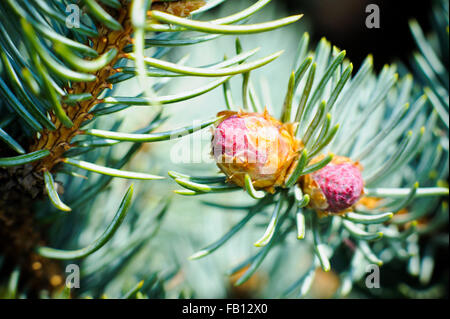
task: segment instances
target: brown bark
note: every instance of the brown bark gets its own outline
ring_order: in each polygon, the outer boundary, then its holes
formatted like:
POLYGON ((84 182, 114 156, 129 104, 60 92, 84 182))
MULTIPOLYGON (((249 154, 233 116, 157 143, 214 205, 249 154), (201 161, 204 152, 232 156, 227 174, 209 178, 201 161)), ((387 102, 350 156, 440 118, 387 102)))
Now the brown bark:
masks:
POLYGON ((51 171, 63 157, 63 153, 72 147, 71 140, 80 133, 79 129, 83 122, 92 118, 89 110, 98 102, 97 98, 107 86, 106 79, 115 73, 113 67, 123 52, 124 47, 130 43, 132 28, 129 18, 128 4, 119 10, 107 10, 123 25, 123 30, 117 31, 112 31, 101 25, 97 26, 99 37, 91 38, 92 46, 100 55, 115 47, 119 52, 115 59, 108 65, 95 73, 97 79, 92 82, 73 83, 72 87, 66 87, 67 92, 75 94, 84 93, 90 93, 93 98, 73 105, 63 104, 63 108, 74 124, 70 129, 66 127, 51 113, 51 117, 56 126, 56 130, 44 130, 31 144, 29 151, 46 149, 50 150, 50 155, 43 159, 32 164, 6 169, 0 169, 0 253, 6 258, 5 264, 2 268, 2 275, 8 275, 15 267, 19 266, 21 270, 20 281, 29 291, 30 296, 37 297, 37 292, 44 289, 50 291, 63 288, 64 276, 59 262, 42 258, 33 251, 36 246, 45 245, 46 240, 45 229, 37 225, 34 214, 34 203, 44 198, 45 189, 42 174, 43 170, 51 171))
MULTIPOLYGON (((43 289, 51 291, 64 288, 64 276, 59 262, 42 258, 33 251, 35 247, 46 243, 46 230, 36 224, 34 209, 34 204, 45 197, 45 191, 42 174, 44 170, 52 171, 63 158, 63 154, 73 146, 71 142, 74 137, 79 134, 81 125, 86 121, 92 119, 92 115, 88 112, 99 102, 98 98, 104 89, 109 87, 106 79, 115 73, 114 66, 123 55, 125 46, 131 43, 132 27, 129 14, 129 1, 121 0, 123 7, 118 10, 103 7, 123 26, 122 30, 113 31, 102 25, 97 25, 98 37, 90 39, 92 46, 100 55, 108 51, 112 48, 116 48, 118 52, 117 56, 105 67, 95 73, 97 79, 92 82, 73 83, 71 87, 65 87, 66 91, 71 94, 90 93, 93 98, 73 105, 61 104, 74 125, 68 129, 59 121, 54 114, 50 114, 52 121, 55 125, 55 130, 43 130, 35 139, 28 148, 30 152, 45 149, 50 150, 50 155, 32 164, 6 169, 0 168, 0 255, 6 256, 6 261, 0 272, 0 277, 9 274, 16 266, 20 266, 21 272, 20 280, 22 284, 29 288, 30 297, 38 297, 37 292, 43 289)), ((186 16, 192 11, 204 5, 204 1, 179 1, 168 3, 153 3, 152 9, 164 11, 181 16, 186 16)))

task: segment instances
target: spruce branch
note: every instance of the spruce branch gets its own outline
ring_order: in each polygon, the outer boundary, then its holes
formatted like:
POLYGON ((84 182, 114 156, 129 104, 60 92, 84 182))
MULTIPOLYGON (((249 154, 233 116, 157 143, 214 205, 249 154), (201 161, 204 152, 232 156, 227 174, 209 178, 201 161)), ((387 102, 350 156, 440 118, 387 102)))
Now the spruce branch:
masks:
MULTIPOLYGON (((4 99, 0 107, 5 116, 0 123, 0 180, 7 184, 1 188, 0 217, 10 210, 9 205, 18 206, 25 216, 24 221, 32 223, 41 212, 35 212, 34 204, 46 194, 55 208, 64 211, 77 210, 106 189, 113 177, 148 179, 161 179, 155 175, 126 171, 122 169, 144 142, 159 141, 175 138, 195 132, 196 126, 159 133, 152 132, 167 119, 159 111, 162 105, 187 100, 208 92, 221 85, 234 75, 261 67, 277 58, 281 52, 248 63, 240 64, 256 53, 256 49, 245 52, 228 60, 196 68, 183 66, 185 58, 175 63, 163 60, 171 48, 213 40, 223 33, 223 28, 245 34, 272 30, 297 21, 298 16, 265 23, 256 27, 242 23, 265 6, 270 0, 259 1, 248 8, 231 16, 204 23, 212 26, 207 36, 196 36, 188 33, 154 32, 147 30, 147 26, 155 22, 151 17, 161 14, 184 23, 190 15, 196 16, 215 7, 224 1, 130 1, 126 0, 102 1, 88 0, 81 2, 8 0, 0 3, 0 49, 2 72, 0 79, 0 94, 4 99), (108 131, 99 126, 104 118, 113 118, 114 113, 137 105, 154 105, 157 114, 148 126, 131 134, 118 133, 119 121, 108 131), (157 92, 173 76, 205 76, 218 78, 206 86, 163 97, 157 92), (137 96, 114 96, 117 86, 126 81, 138 79, 143 92, 137 96), (63 190, 70 187, 80 175, 70 167, 85 169, 89 172, 105 174, 93 184, 87 182, 93 178, 89 173, 82 178, 86 183, 72 194, 63 190), (66 4, 82 6, 80 25, 72 28, 67 25, 66 4), (133 142, 125 156, 118 161, 113 160, 111 148, 123 141, 133 142), (64 173, 68 176, 64 188, 56 179, 64 173), (145 56, 144 49, 155 48, 152 56, 145 56), (95 163, 104 156, 106 166, 95 163)), ((31 248, 47 240, 47 235, 38 226, 23 248, 16 246, 12 253, 37 258, 31 248)), ((62 284, 61 274, 52 274, 53 262, 46 262, 50 265, 45 279, 56 289, 62 284)), ((156 287, 146 282, 139 291, 132 289, 125 295, 138 297, 156 287)), ((2 223, 1 240, 8 241, 15 234, 3 229, 2 223)), ((20 278, 25 281, 37 271, 21 272, 20 278)), ((141 236, 134 244, 141 246, 145 236, 141 236)), ((28 269, 32 263, 29 259, 25 259, 28 269)), ((214 120, 203 124, 202 128, 212 124, 214 120)), ((50 250, 38 249, 43 255, 50 250)), ((161 20, 159 26, 163 28, 167 25, 161 20)), ((67 254, 69 259, 75 255, 67 254)))
MULTIPOLYGON (((189 190, 185 191, 176 190, 177 194, 196 196, 216 191, 208 181, 217 181, 217 189, 244 189, 255 202, 251 207, 225 205, 209 201, 204 204, 228 210, 241 209, 247 211, 247 215, 226 234, 214 243, 192 255, 191 259, 204 257, 217 250, 238 231, 249 226, 251 220, 255 218, 252 212, 274 204, 275 208, 265 235, 258 243, 260 251, 229 272, 230 274, 249 266, 246 273, 237 281, 238 285, 247 281, 260 265, 268 252, 273 250, 271 242, 281 240, 291 231, 295 231, 297 238, 308 242, 312 247, 317 258, 312 269, 319 265, 326 271, 333 269, 331 258, 339 245, 355 241, 353 257, 346 276, 337 295, 345 295, 349 293, 354 283, 361 279, 361 259, 381 265, 387 261, 377 256, 380 248, 372 252, 371 242, 378 241, 377 247, 389 248, 397 244, 397 252, 401 251, 411 236, 419 234, 417 220, 434 213, 425 207, 428 203, 435 203, 448 194, 448 187, 435 187, 437 181, 446 178, 447 170, 442 168, 437 175, 425 177, 427 187, 420 187, 416 180, 411 181, 406 172, 415 171, 416 160, 421 162, 422 177, 446 165, 445 160, 437 159, 432 165, 423 163, 436 148, 425 144, 425 140, 438 144, 441 137, 429 133, 427 129, 433 130, 433 115, 425 124, 425 119, 430 113, 422 107, 426 102, 426 98, 412 93, 412 79, 410 75, 399 79, 395 66, 385 66, 378 76, 372 69, 372 56, 368 57, 356 74, 352 76, 353 65, 345 59, 345 51, 333 50, 328 42, 322 39, 313 53, 306 54, 309 36, 305 34, 300 42, 299 52, 295 64, 298 70, 290 74, 287 91, 281 111, 281 121, 289 122, 296 113, 294 127, 301 142, 301 147, 284 184, 272 192, 257 188, 254 180, 246 173, 243 186, 239 187, 228 171, 222 170, 227 178, 225 183, 219 180, 221 174, 191 183, 186 183, 191 177, 185 173, 169 174, 179 184, 189 190), (359 159, 366 186, 359 201, 347 210, 336 214, 325 213, 317 210, 311 203, 315 198, 303 193, 302 177, 312 175, 333 162, 333 154, 325 155, 330 151, 338 155, 337 160, 344 156, 359 159), (297 205, 288 205, 286 215, 292 211, 294 218, 284 219, 278 209, 282 201, 277 194, 287 194, 287 200, 297 205), (399 225, 402 220, 413 223, 404 232, 399 225), (287 223, 284 230, 280 229, 279 223, 287 223), (313 231, 312 239, 307 236, 307 231, 313 231), (274 198, 270 203, 264 204, 267 198, 274 198), (411 213, 400 215, 404 209, 411 213), (180 182, 180 174, 185 181, 180 182), (311 217, 313 222, 307 225, 311 217)), ((305 295, 314 277, 311 269, 289 289, 289 293, 300 288, 300 296, 305 295)), ((229 88, 224 86, 224 94, 228 109, 234 109, 229 88)), ((242 85, 245 92, 245 78, 242 85)))

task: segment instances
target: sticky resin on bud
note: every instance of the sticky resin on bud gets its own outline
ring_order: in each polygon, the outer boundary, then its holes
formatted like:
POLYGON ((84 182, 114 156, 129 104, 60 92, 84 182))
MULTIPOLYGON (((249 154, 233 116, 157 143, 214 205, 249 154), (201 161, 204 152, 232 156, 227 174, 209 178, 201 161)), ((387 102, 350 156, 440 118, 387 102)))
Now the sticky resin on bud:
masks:
POLYGON ((286 178, 293 168, 294 161, 298 156, 298 152, 301 146, 301 142, 294 138, 294 124, 284 124, 274 118, 265 109, 264 113, 254 113, 225 111, 219 112, 217 116, 223 116, 222 120, 216 124, 213 130, 212 147, 212 154, 219 168, 228 177, 228 181, 242 187, 245 185, 245 174, 249 174, 255 189, 262 189, 274 193, 275 187, 283 186, 286 178))
MULTIPOLYGON (((301 187, 304 193, 310 195, 310 200, 309 207, 314 209, 320 213, 330 214, 335 214, 344 213, 350 210, 353 205, 360 199, 364 192, 364 182, 361 174, 362 166, 358 163, 346 157, 340 156, 335 156, 331 162, 321 169, 313 173, 301 177, 299 181, 301 187)), ((315 163, 324 158, 320 156, 313 159, 310 163, 315 163)))

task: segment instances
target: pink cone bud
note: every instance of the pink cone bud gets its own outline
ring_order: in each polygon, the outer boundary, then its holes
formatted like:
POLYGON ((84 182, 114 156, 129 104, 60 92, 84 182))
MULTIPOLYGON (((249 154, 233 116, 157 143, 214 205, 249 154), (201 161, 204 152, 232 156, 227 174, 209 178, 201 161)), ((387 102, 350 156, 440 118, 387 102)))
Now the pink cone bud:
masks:
POLYGON ((224 114, 225 118, 214 128, 212 143, 212 152, 217 165, 227 176, 230 181, 244 188, 244 174, 249 174, 255 188, 273 191, 275 187, 283 185, 288 171, 297 155, 299 143, 293 136, 292 125, 282 123, 272 117, 266 112, 262 114, 254 113, 224 111, 219 113, 219 117, 224 114))
POLYGON ((364 186, 364 182, 361 173, 360 165, 347 158, 337 156, 327 165, 323 168, 311 174, 302 177, 301 184, 304 192, 310 195, 310 206, 320 211, 335 213, 344 212, 351 208, 360 198, 363 194, 364 186))

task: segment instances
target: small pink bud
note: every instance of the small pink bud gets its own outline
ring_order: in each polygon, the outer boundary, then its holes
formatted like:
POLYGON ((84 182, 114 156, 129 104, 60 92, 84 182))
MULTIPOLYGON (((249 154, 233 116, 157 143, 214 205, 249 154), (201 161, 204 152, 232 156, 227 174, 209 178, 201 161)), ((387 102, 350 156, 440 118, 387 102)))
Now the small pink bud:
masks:
POLYGON ((360 198, 363 194, 364 186, 364 182, 361 173, 360 165, 345 157, 337 156, 327 165, 318 171, 302 177, 301 184, 304 192, 310 195, 310 206, 315 209, 324 212, 337 213, 344 212, 351 208, 360 198))

